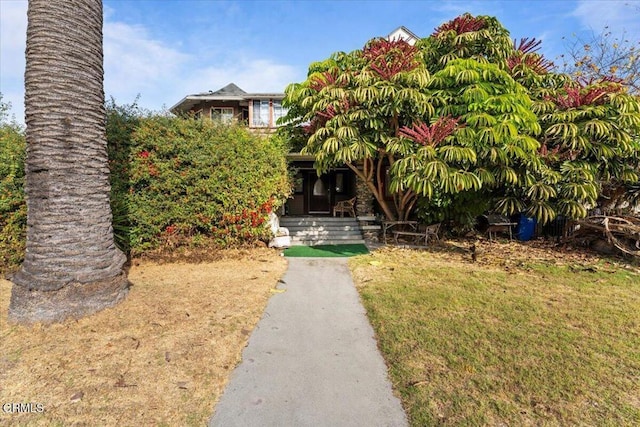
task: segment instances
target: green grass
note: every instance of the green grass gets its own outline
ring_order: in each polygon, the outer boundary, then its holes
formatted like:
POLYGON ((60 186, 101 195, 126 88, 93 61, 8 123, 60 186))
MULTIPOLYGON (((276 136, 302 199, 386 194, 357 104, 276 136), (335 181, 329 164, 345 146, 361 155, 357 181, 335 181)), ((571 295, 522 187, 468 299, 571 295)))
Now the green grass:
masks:
POLYGON ((353 258, 350 264, 370 320, 377 334, 380 348, 388 364, 392 381, 414 426, 443 425, 574 425, 625 426, 640 425, 640 274, 610 264, 606 268, 572 269, 568 266, 524 263, 518 270, 471 264, 456 256, 404 250, 376 252, 369 256, 353 258))
POLYGON ((346 244, 344 245, 328 245, 306 246, 295 246, 285 249, 284 254, 287 257, 350 257, 370 253, 364 244, 346 244))

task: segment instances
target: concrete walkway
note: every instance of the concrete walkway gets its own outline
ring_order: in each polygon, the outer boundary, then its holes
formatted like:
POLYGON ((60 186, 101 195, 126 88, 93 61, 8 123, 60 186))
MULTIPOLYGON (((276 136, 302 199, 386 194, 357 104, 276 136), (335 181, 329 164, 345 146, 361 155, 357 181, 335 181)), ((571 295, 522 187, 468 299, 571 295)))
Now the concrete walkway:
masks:
POLYGON ((253 332, 243 353, 243 360, 233 373, 208 426, 284 426, 371 426, 406 426, 407 422, 399 400, 393 396, 384 362, 377 348, 373 333, 352 281, 346 258, 289 258, 288 269, 279 288, 285 291, 271 297, 263 317, 253 332))

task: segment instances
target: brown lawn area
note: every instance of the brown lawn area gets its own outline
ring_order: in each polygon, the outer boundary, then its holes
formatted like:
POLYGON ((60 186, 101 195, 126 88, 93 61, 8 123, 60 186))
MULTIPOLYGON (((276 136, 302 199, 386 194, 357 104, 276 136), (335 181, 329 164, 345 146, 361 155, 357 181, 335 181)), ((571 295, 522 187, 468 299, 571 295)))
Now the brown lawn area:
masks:
POLYGON ((30 403, 43 405, 44 412, 13 414, 0 410, 0 425, 204 425, 211 415, 233 368, 238 364, 249 335, 261 316, 268 299, 286 269, 286 260, 271 249, 225 251, 212 261, 197 263, 159 263, 135 260, 128 274, 132 287, 126 300, 116 307, 105 310, 91 317, 52 325, 18 326, 6 323, 11 283, 0 278, 0 403, 30 403))

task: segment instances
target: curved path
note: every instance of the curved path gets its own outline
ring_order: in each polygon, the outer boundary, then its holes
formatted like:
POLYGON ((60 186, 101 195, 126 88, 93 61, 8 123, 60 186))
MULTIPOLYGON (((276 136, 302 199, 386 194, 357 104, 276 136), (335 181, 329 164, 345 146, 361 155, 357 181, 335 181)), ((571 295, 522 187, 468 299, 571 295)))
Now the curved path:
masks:
POLYGON ((385 364, 377 348, 373 331, 367 319, 347 266, 347 258, 288 258, 289 266, 279 287, 283 291, 272 296, 262 317, 243 352, 243 361, 234 371, 210 421, 208 426, 333 426, 407 426, 407 421, 399 400, 393 395, 385 364))

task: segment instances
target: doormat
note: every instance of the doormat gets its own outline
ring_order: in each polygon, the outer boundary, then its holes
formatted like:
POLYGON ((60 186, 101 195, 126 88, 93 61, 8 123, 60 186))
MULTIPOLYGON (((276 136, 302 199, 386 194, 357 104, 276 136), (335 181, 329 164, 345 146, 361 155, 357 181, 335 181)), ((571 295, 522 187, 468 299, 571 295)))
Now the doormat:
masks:
POLYGON ((284 254, 285 257, 349 257, 369 253, 369 251, 364 244, 345 244, 343 245, 328 245, 306 246, 295 246, 285 249, 284 254))

